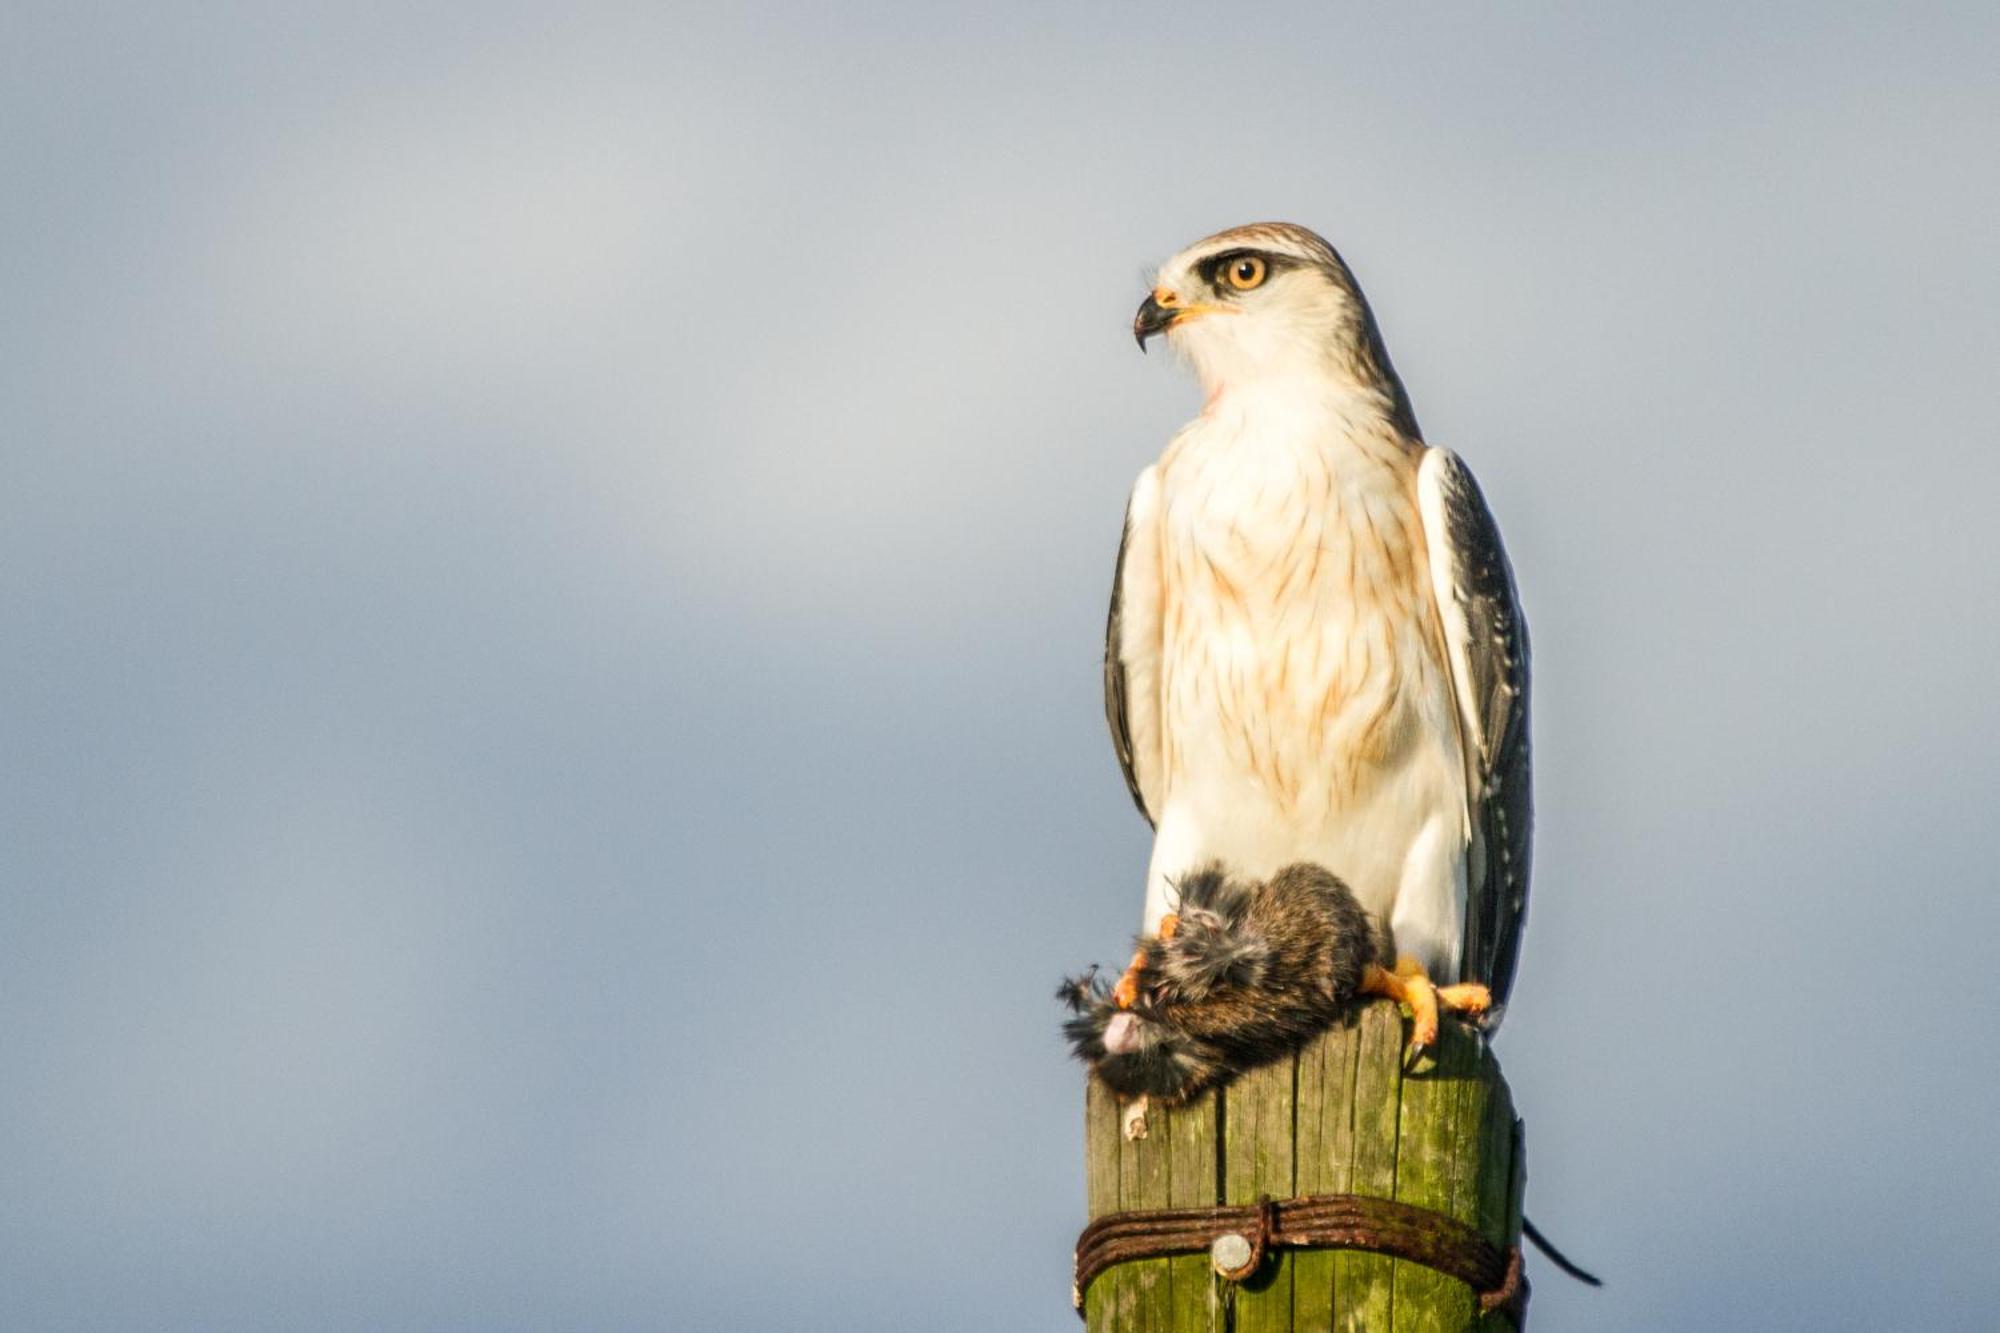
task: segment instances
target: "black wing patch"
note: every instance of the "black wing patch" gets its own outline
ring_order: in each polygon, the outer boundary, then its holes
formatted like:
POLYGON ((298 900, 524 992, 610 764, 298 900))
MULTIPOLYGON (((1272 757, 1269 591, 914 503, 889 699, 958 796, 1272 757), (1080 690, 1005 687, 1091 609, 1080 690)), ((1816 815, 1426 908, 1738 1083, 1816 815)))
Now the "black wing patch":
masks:
POLYGON ((1466 626, 1469 679, 1460 682, 1479 727, 1471 763, 1473 817, 1484 852, 1477 882, 1468 883, 1467 933, 1460 977, 1488 985, 1496 1010, 1505 1005, 1514 978, 1525 918, 1531 868, 1532 782, 1529 734, 1529 639, 1511 569, 1498 529, 1475 480, 1459 459, 1447 453, 1439 459, 1438 478, 1451 557, 1450 590, 1466 626))
POLYGON ((1127 708, 1126 670, 1120 652, 1122 637, 1121 610, 1125 565, 1131 532, 1129 504, 1116 561, 1107 621, 1103 665, 1105 710, 1114 750, 1133 801, 1150 826, 1155 822, 1142 793, 1136 769, 1127 708))

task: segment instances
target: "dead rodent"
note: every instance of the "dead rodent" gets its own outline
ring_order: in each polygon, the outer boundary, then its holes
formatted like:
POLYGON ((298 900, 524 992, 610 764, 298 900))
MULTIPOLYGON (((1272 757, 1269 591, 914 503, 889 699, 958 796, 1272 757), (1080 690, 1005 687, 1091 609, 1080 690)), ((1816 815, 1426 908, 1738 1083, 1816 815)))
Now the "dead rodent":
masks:
POLYGON ((1301 863, 1287 867, 1262 884, 1231 879, 1219 865, 1193 872, 1179 886, 1178 925, 1170 938, 1148 937, 1138 943, 1145 956, 1143 988, 1131 1009, 1119 1009, 1110 998, 1111 986, 1093 972, 1065 982, 1058 994, 1073 1010, 1063 1028, 1076 1054, 1119 1097, 1176 1104, 1255 1066, 1287 1055, 1333 1022, 1355 995, 1366 965, 1391 956, 1388 945, 1342 880, 1319 866, 1301 863))

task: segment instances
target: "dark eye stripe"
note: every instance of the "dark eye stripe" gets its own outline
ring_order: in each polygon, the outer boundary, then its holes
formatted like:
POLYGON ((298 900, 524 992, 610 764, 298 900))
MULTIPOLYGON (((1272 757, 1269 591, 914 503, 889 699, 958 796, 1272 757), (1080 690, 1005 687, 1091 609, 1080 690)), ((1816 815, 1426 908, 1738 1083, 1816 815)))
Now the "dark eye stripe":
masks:
POLYGON ((1266 267, 1265 281, 1283 270, 1295 266, 1297 262, 1286 256, 1249 248, 1240 248, 1223 252, 1202 261, 1197 268, 1203 281, 1212 286, 1233 291, 1237 289, 1228 286, 1227 273, 1237 262, 1247 259, 1261 259, 1266 267))

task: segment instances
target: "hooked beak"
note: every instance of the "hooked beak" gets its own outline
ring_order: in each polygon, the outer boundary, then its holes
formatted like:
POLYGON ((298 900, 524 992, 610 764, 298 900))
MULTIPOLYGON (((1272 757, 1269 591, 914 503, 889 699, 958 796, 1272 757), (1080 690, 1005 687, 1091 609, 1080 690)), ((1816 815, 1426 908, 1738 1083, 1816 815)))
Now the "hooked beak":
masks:
POLYGON ((1133 322, 1133 333, 1141 352, 1145 352, 1147 339, 1166 331, 1187 312, 1179 306, 1179 299, 1171 290, 1161 287, 1155 289, 1140 306, 1133 322))

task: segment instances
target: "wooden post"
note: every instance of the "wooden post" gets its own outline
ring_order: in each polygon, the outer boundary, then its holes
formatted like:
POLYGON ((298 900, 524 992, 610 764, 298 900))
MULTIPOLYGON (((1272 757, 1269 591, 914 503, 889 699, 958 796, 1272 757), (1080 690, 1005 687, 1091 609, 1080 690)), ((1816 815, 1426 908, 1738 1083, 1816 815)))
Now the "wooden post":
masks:
MULTIPOLYGON (((1408 1075, 1400 1067, 1405 1024, 1394 1004, 1377 1000, 1308 1045, 1295 1057, 1252 1072, 1184 1108, 1150 1110, 1146 1139, 1125 1140, 1116 1099, 1091 1079, 1085 1109, 1089 1216, 1124 1210, 1253 1203, 1264 1193, 1279 1198, 1349 1192, 1395 1199, 1449 1215, 1474 1227, 1502 1249, 1519 1242, 1525 1173, 1521 1128, 1496 1060, 1474 1037, 1448 1021, 1438 1046, 1408 1075)), ((1205 1254, 1116 1264, 1090 1284, 1085 1309, 1089 1333, 1313 1333, 1330 1329, 1378 1333, 1509 1329, 1513 1322, 1500 1313, 1480 1318, 1474 1295, 1464 1283, 1419 1264, 1356 1251, 1280 1251, 1253 1280, 1225 1294, 1205 1254)))

